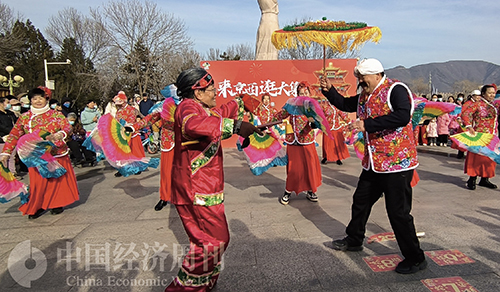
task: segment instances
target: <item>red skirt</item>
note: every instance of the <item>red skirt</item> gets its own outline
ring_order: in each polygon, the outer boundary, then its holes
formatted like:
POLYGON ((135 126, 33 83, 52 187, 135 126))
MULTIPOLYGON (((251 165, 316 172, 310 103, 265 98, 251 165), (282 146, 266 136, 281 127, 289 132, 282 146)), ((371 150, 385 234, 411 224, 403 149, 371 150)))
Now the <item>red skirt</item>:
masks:
POLYGON ((79 195, 76 178, 69 156, 70 155, 64 155, 66 156, 56 158, 57 162, 61 164, 67 171, 65 174, 58 178, 43 178, 39 173, 37 169, 33 167, 29 167, 29 177, 30 181, 29 192, 30 193, 28 203, 22 205, 18 208, 23 214, 34 215, 38 209, 52 209, 66 206, 71 204, 79 199, 79 195))
POLYGON ((141 157, 141 158, 146 156, 145 154, 144 147, 142 144, 142 142, 140 137, 138 134, 138 136, 131 138, 129 145, 130 145, 131 151, 133 155, 137 157, 141 157))
POLYGON ((302 146, 287 145, 287 150, 288 162, 286 170, 287 174, 285 191, 298 193, 309 190, 316 192, 321 183, 322 178, 321 173, 321 167, 314 143, 302 146))
POLYGON ((161 154, 160 178, 160 199, 166 201, 170 201, 171 197, 171 182, 172 174, 171 174, 173 162, 174 153, 173 149, 169 151, 162 151, 161 154))
POLYGON ((423 144, 427 145, 428 143, 427 134, 426 130, 427 126, 426 125, 422 125, 420 129, 420 142, 423 144))
POLYGON ((496 163, 489 158, 485 156, 468 152, 466 158, 464 168, 464 173, 470 176, 478 176, 482 178, 491 178, 495 176, 496 163))
POLYGON ((332 130, 332 134, 335 140, 333 140, 327 136, 328 135, 323 134, 322 147, 322 157, 327 159, 327 161, 332 161, 343 160, 350 157, 348 148, 344 141, 343 131, 341 129, 337 130, 332 130))

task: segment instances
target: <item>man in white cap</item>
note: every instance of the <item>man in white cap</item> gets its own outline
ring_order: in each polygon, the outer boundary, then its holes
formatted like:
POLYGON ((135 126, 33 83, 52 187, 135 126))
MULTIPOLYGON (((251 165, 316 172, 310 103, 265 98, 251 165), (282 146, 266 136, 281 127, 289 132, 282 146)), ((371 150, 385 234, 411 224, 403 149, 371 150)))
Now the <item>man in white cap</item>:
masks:
POLYGON ((412 217, 410 213, 412 204, 412 188, 411 183, 415 169, 418 165, 418 161, 411 121, 411 117, 413 110, 413 101, 411 92, 405 84, 390 79, 386 77, 381 63, 375 59, 366 59, 359 62, 354 71, 362 91, 359 95, 347 98, 338 93, 324 75, 320 82, 323 93, 330 103, 342 111, 349 112, 357 112, 358 119, 349 125, 350 130, 355 130, 363 132, 365 140, 365 152, 362 161, 363 170, 353 197, 351 220, 346 229, 347 238, 333 241, 333 249, 345 251, 362 251, 367 221, 373 205, 384 193, 387 213, 397 241, 401 251, 405 259, 396 266, 396 273, 409 274, 417 272, 426 268, 427 264, 424 254, 420 247, 412 217))

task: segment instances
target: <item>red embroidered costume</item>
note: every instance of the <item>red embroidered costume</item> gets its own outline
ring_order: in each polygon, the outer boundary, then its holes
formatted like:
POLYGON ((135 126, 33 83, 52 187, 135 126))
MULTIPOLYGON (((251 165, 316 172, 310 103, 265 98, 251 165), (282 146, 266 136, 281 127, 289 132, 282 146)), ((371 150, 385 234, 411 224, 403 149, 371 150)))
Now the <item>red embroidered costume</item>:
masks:
POLYGON ((330 104, 327 100, 324 100, 319 103, 322 107, 328 122, 331 127, 331 131, 334 138, 333 140, 326 135, 323 134, 322 143, 322 151, 323 163, 326 163, 326 161, 336 161, 340 165, 340 161, 350 157, 350 155, 347 146, 344 141, 344 135, 343 130, 344 126, 349 123, 349 119, 347 114, 339 110, 330 104))
POLYGON ((175 142, 172 172, 176 177, 172 182, 172 194, 171 201, 176 207, 190 240, 190 250, 184 259, 182 266, 177 276, 165 291, 209 291, 217 281, 221 267, 220 263, 222 255, 229 242, 229 233, 224 211, 224 184, 223 157, 221 141, 233 135, 234 119, 243 117, 243 108, 241 100, 233 100, 222 106, 212 108, 208 111, 201 103, 191 99, 183 99, 176 110, 174 126, 175 142))
MULTIPOLYGON (((25 204, 21 205, 19 209, 23 214, 34 215, 39 209, 53 209, 63 207, 71 204, 79 199, 76 177, 68 154, 69 151, 67 145, 62 141, 57 141, 51 152, 56 159, 67 171, 65 174, 58 178, 43 178, 35 167, 29 167, 30 186, 29 191, 29 201, 25 204)), ((43 113, 35 114, 31 110, 21 115, 11 131, 4 148, 3 153, 10 154, 14 149, 19 138, 25 134, 34 132, 38 130, 42 130, 53 134, 58 133, 62 133, 65 137, 70 134, 72 128, 63 114, 47 107, 39 110, 43 113)))
MULTIPOLYGON (((477 132, 490 133, 496 135, 498 134, 498 124, 497 120, 498 116, 498 111, 500 104, 497 103, 493 104, 481 97, 475 102, 467 102, 467 106, 463 105, 461 117, 465 128, 472 127, 477 132)), ((466 158, 463 172, 472 177, 491 178, 495 176, 496 163, 488 157, 481 155, 468 152, 466 158)))
POLYGON ((270 105, 265 106, 262 102, 258 107, 254 113, 258 118, 261 124, 266 124, 272 121, 273 118, 278 112, 275 108, 270 105))
POLYGON ((175 138, 173 127, 174 123, 161 118, 161 113, 157 112, 148 115, 139 122, 133 125, 133 129, 141 129, 147 126, 149 126, 160 121, 161 127, 161 150, 160 183, 160 200, 167 202, 171 200, 171 179, 172 175, 171 173, 174 154, 174 147, 175 143, 174 136, 175 138))

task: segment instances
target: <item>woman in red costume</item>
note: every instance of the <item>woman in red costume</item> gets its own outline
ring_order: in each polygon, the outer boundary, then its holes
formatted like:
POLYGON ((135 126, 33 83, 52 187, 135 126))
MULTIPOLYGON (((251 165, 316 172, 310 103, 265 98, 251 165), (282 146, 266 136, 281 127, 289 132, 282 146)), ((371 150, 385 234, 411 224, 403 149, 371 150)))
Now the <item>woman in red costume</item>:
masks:
POLYGON ((221 268, 220 263, 222 255, 229 242, 229 233, 224 211, 224 182, 223 159, 221 140, 237 134, 245 138, 255 132, 262 134, 260 130, 249 123, 242 121, 244 112, 242 100, 238 98, 216 108, 216 98, 217 92, 211 75, 201 68, 192 68, 182 72, 176 80, 177 94, 182 100, 175 112, 174 130, 175 136, 174 158, 172 172, 176 179, 172 181, 172 202, 175 206, 190 240, 190 249, 185 258, 177 276, 164 291, 210 291, 216 283, 221 268))
POLYGON ((262 96, 261 100, 262 102, 258 107, 255 112, 255 114, 258 118, 260 122, 260 124, 266 124, 272 121, 274 115, 275 116, 276 115, 278 111, 273 107, 271 106, 270 101, 270 95, 267 93, 263 95, 262 96))
POLYGON ((139 122, 132 125, 134 129, 141 129, 156 123, 160 121, 161 135, 161 139, 160 182, 160 201, 155 205, 154 209, 158 211, 162 210, 168 203, 171 199, 171 173, 174 154, 174 148, 175 142, 174 137, 173 122, 161 118, 161 112, 155 112, 148 115, 139 122))
POLYGON ((347 146, 344 141, 343 127, 350 122, 347 114, 339 110, 332 105, 326 100, 320 102, 328 122, 331 127, 331 131, 334 139, 332 139, 326 135, 322 135, 322 154, 323 158, 321 162, 322 164, 326 164, 328 160, 329 161, 335 161, 339 165, 343 165, 342 160, 350 157, 349 152, 347 146))
POLYGON ((42 130, 51 133, 45 139, 51 141, 55 144, 51 151, 52 155, 56 158, 57 162, 66 169, 66 173, 58 178, 43 178, 35 167, 29 167, 30 188, 29 201, 18 208, 24 215, 29 214, 28 219, 35 219, 41 216, 47 209, 51 209, 51 214, 59 214, 63 212, 63 207, 71 204, 79 199, 76 177, 68 154, 69 152, 67 145, 64 143, 64 139, 69 135, 72 128, 65 117, 60 112, 50 109, 48 102, 51 93, 49 89, 35 88, 28 93, 28 97, 32 108, 27 112, 21 115, 11 131, 4 147, 0 160, 5 166, 20 137, 25 134, 34 132, 38 130, 42 130))
MULTIPOLYGON (((114 113, 115 119, 119 121, 124 120, 128 124, 132 124, 136 122, 136 116, 142 116, 139 111, 132 106, 128 105, 127 101, 127 97, 123 91, 119 91, 117 95, 113 98, 113 102, 116 108, 116 113, 114 113)), ((138 131, 133 134, 129 143, 130 148, 133 155, 140 158, 145 157, 145 153, 140 136, 140 134, 138 131)), ((120 177, 123 175, 119 172, 115 173, 115 177, 120 177)), ((142 172, 138 172, 137 175, 142 172)))
MULTIPOLYGON (((472 102, 462 108, 462 112, 461 117, 466 129, 471 135, 475 135, 475 131, 497 135, 498 133, 498 117, 499 103, 493 103, 496 91, 494 85, 484 85, 481 90, 481 97, 475 98, 475 102, 472 102)), ((485 156, 468 152, 465 161, 464 172, 470 177, 466 184, 467 188, 471 190, 475 190, 477 177, 482 177, 478 185, 493 189, 498 187, 489 181, 490 178, 495 176, 496 163, 489 158, 485 156)))
MULTIPOLYGON (((300 193, 306 191, 306 198, 312 202, 317 202, 318 198, 316 194, 317 189, 321 184, 321 167, 315 145, 315 134, 312 127, 310 121, 307 117, 300 115, 291 115, 285 110, 283 110, 275 116, 275 120, 283 120, 288 118, 290 124, 293 129, 292 133, 286 133, 285 140, 287 147, 288 162, 286 171, 287 175, 285 190, 283 195, 280 199, 280 203, 284 205, 288 204, 290 199, 291 193, 294 192, 298 195, 300 193)), ((297 88, 297 96, 311 96, 308 82, 301 82, 297 88)))

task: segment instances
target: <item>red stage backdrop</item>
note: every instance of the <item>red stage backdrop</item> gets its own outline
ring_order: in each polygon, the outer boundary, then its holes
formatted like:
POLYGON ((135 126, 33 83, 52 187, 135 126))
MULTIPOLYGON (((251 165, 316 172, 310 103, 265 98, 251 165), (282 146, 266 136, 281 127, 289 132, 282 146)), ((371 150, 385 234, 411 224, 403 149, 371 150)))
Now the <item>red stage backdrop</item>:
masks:
MULTIPOLYGON (((275 60, 271 61, 203 61, 199 64, 213 76, 217 90, 217 105, 223 104, 231 100, 236 96, 245 93, 260 99, 264 93, 269 93, 274 106, 279 110, 288 99, 296 96, 296 88, 299 82, 308 81, 312 86, 312 96, 322 96, 319 86, 319 77, 322 73, 323 65, 323 60, 275 60)), ((353 70, 357 62, 357 59, 328 59, 326 68, 327 76, 341 94, 346 96, 355 95, 357 82, 353 74, 353 70)), ((223 141, 223 147, 235 147, 236 139, 234 135, 232 138, 223 141)))

